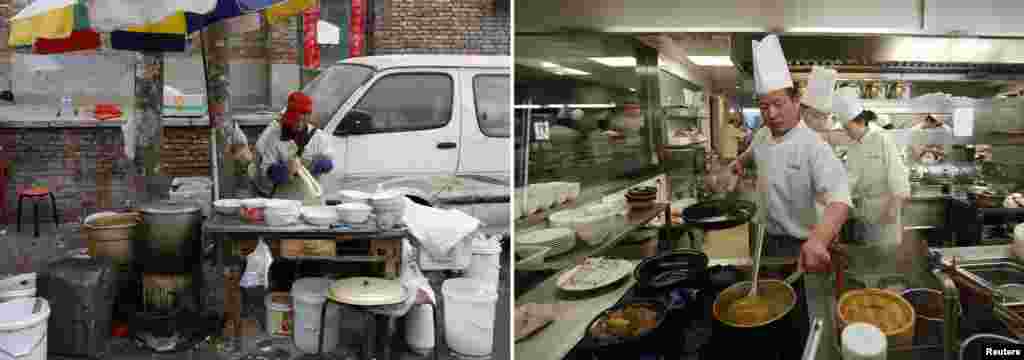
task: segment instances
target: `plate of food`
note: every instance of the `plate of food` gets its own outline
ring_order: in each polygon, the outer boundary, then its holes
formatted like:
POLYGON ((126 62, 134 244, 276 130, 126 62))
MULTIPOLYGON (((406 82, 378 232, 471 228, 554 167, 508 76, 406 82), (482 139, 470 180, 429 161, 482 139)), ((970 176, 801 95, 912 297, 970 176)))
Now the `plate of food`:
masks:
POLYGON ((566 291, 588 291, 598 289, 613 284, 627 276, 631 275, 635 267, 634 263, 628 260, 604 258, 588 258, 580 264, 561 274, 557 280, 557 285, 559 289, 566 291))

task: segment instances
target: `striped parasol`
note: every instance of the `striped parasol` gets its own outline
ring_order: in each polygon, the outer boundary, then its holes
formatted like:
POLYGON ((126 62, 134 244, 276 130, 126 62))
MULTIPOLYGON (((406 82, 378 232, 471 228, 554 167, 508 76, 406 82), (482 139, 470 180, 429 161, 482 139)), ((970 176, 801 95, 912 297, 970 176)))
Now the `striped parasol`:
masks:
POLYGON ((187 48, 189 35, 218 21, 262 11, 272 23, 298 14, 315 4, 315 0, 138 0, 129 2, 121 0, 36 0, 10 19, 9 47, 20 49, 31 49, 32 53, 45 54, 62 53, 108 47, 112 49, 148 52, 182 52, 187 48))

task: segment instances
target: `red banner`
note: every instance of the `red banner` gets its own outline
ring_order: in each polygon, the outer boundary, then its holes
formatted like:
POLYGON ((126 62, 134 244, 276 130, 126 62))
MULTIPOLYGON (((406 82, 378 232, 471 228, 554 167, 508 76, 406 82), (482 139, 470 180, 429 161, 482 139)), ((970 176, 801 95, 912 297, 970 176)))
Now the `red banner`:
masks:
POLYGON ((320 66, 320 49, 317 40, 318 28, 318 24, 320 16, 320 8, 315 6, 308 9, 303 12, 303 30, 304 35, 303 40, 304 47, 303 48, 303 64, 306 69, 318 69, 320 66))
POLYGON ((351 0, 351 19, 349 31, 349 57, 356 57, 363 56, 364 40, 365 28, 364 30, 366 4, 365 0, 351 0))

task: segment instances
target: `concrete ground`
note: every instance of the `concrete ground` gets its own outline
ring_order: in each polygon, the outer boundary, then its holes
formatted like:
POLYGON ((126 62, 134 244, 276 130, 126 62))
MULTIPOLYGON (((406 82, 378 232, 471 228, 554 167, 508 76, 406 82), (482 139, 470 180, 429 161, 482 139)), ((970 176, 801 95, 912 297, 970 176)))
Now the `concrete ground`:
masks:
MULTIPOLYGON (((33 272, 44 271, 48 262, 72 249, 86 247, 78 234, 79 230, 77 224, 64 224, 58 230, 51 224, 44 223, 41 227, 40 238, 32 237, 33 224, 23 225, 21 233, 15 232, 15 225, 0 225, 0 238, 8 249, 0 257, 0 273, 33 272), (19 257, 23 257, 26 261, 19 262, 19 257)), ((512 293, 509 269, 510 251, 507 239, 504 248, 494 331, 494 350, 491 359, 504 360, 511 358, 510 339, 510 298, 512 293)), ((110 356, 106 356, 103 360, 160 360, 229 359, 229 357, 216 354, 211 345, 201 345, 197 351, 174 354, 153 354, 139 348, 126 339, 115 339, 112 344, 110 356)), ((397 332, 394 336, 393 359, 408 360, 430 359, 430 356, 420 356, 410 352, 405 345, 402 329, 404 325, 401 318, 397 323, 397 332)), ((296 359, 302 355, 288 339, 275 340, 275 345, 283 348, 291 354, 291 359, 296 359)), ((451 274, 428 274, 436 294, 440 295, 441 279, 451 274)), ((451 359, 443 340, 444 335, 440 334, 441 339, 439 343, 443 359, 451 359)), ((259 342, 267 337, 256 337, 244 340, 246 344, 254 347, 259 342)), ((50 355, 50 359, 63 360, 73 359, 50 355)))

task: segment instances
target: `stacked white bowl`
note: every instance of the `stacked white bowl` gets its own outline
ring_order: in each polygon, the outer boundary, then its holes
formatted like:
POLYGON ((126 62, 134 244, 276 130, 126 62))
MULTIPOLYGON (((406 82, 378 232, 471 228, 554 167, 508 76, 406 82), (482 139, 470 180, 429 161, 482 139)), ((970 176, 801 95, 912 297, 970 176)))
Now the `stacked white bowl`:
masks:
POLYGON ((405 197, 400 193, 396 191, 381 191, 373 195, 370 199, 370 204, 373 208, 373 212, 376 218, 378 227, 382 229, 390 229, 396 226, 400 225, 405 208, 405 197))
POLYGON ((299 220, 300 212, 301 202, 292 200, 274 199, 267 201, 264 213, 266 224, 270 226, 286 226, 294 224, 299 220))
POLYGON ((306 206, 301 208, 301 213, 304 220, 312 225, 325 226, 337 223, 339 219, 339 214, 335 207, 329 206, 306 206))
POLYGON ((359 202, 351 202, 349 203, 344 203, 337 206, 338 215, 341 222, 349 224, 361 224, 366 222, 373 210, 372 206, 359 202))
POLYGON ((368 204, 370 199, 373 195, 364 192, 353 190, 342 190, 338 193, 342 203, 359 203, 368 204))
POLYGON ((229 216, 239 216, 241 204, 241 200, 235 199, 221 199, 214 202, 214 206, 217 213, 222 215, 229 216))

